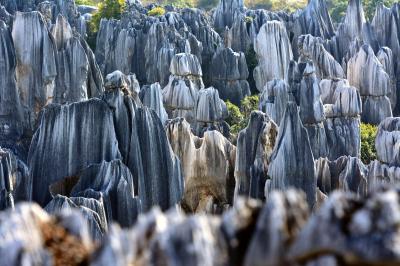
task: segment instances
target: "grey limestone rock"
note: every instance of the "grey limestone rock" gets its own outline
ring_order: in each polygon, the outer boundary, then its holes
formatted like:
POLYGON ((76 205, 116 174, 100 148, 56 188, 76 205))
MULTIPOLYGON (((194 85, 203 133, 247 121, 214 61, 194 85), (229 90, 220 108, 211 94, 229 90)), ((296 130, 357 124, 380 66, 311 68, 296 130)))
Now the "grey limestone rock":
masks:
POLYGON ((163 103, 162 91, 159 83, 153 83, 155 84, 147 85, 143 86, 140 91, 139 95, 140 99, 144 106, 146 106, 155 111, 159 117, 164 126, 168 118, 168 114, 167 114, 165 109, 163 103))
POLYGON ((268 179, 268 171, 272 153, 275 146, 278 133, 278 127, 272 119, 268 115, 258 111, 251 112, 249 123, 246 128, 241 131, 238 136, 237 141, 235 172, 236 185, 235 188, 235 198, 239 196, 247 196, 260 199, 264 199, 264 190, 266 179, 268 179))
POLYGON ((118 142, 114 127, 114 123, 111 111, 103 101, 96 99, 61 106, 56 104, 50 105, 44 109, 40 120, 40 124, 32 140, 28 157, 28 162, 30 169, 30 185, 32 188, 32 194, 31 199, 43 205, 47 204, 50 200, 50 194, 48 190, 49 185, 63 178, 76 175, 90 164, 121 158, 120 152, 118 148, 118 142))
POLYGON ((398 249, 391 245, 384 244, 393 242, 399 233, 397 228, 399 208, 398 199, 398 190, 382 190, 371 194, 362 200, 358 199, 355 194, 340 192, 334 192, 323 205, 319 211, 309 219, 308 223, 303 227, 290 249, 288 256, 298 261, 304 262, 318 257, 325 254, 333 254, 342 261, 342 264, 367 264, 378 265, 382 263, 387 265, 396 264, 399 259, 398 249))
POLYGON ((195 137, 191 131, 190 126, 184 119, 177 118, 171 121, 167 126, 167 134, 173 150, 181 160, 183 173, 185 180, 185 190, 182 205, 187 211, 194 212, 206 211, 211 212, 215 204, 221 210, 225 204, 231 204, 233 200, 234 180, 234 171, 236 147, 229 142, 222 134, 217 131, 206 131, 203 138, 195 137))
POLYGON ((244 11, 244 1, 242 0, 220 0, 220 1, 214 13, 214 27, 219 30, 223 30, 226 27, 230 28, 236 19, 238 15, 244 11))
POLYGON ((376 154, 379 161, 380 161, 391 166, 400 166, 400 152, 399 148, 400 140, 400 117, 395 117, 393 118, 387 118, 382 121, 379 126, 375 141, 376 154))
POLYGON ((221 48, 214 54, 211 65, 211 71, 212 83, 218 91, 222 100, 226 101, 228 100, 239 107, 241 100, 250 94, 250 88, 247 81, 249 74, 245 56, 243 52, 236 53, 231 48, 221 48))
POLYGON ((320 158, 315 162, 316 166, 317 180, 318 187, 324 194, 328 195, 335 190, 350 191, 360 196, 366 196, 368 189, 368 169, 358 157, 343 156, 333 161, 330 161, 326 158, 320 158))
POLYGON ((275 123, 279 125, 283 116, 289 97, 290 90, 289 87, 285 81, 276 79, 268 82, 264 88, 260 96, 259 105, 259 109, 263 112, 267 114, 275 123))
POLYGON ((362 120, 367 123, 375 124, 379 124, 384 118, 393 116, 389 98, 387 97, 392 89, 389 75, 386 73, 384 68, 375 55, 371 47, 367 45, 363 45, 357 54, 350 59, 347 66, 347 77, 351 86, 358 88, 363 99, 363 105, 362 120))
POLYGON ((305 195, 294 190, 289 190, 286 192, 272 192, 262 209, 259 215, 257 223, 252 235, 244 260, 244 265, 254 266, 263 265, 292 265, 286 258, 287 251, 290 247, 290 243, 296 239, 298 233, 307 222, 309 211, 305 195))
POLYGON ((56 49, 55 44, 48 30, 43 17, 39 12, 22 13, 18 12, 16 15, 13 26, 12 34, 15 48, 15 52, 17 64, 16 69, 16 75, 17 85, 24 114, 24 120, 28 130, 33 131, 40 111, 46 104, 52 101, 55 79, 57 74, 56 61, 56 49))
POLYGON ((285 114, 280 124, 275 147, 270 160, 268 171, 268 175, 271 180, 268 191, 276 190, 286 190, 290 188, 302 189, 306 193, 309 206, 312 209, 316 201, 317 183, 314 163, 314 159, 309 140, 307 131, 301 121, 297 105, 293 102, 288 102, 285 114))
POLYGON ((106 93, 103 98, 112 112, 113 122, 119 149, 122 156, 123 163, 128 167, 132 174, 135 187, 135 192, 139 197, 141 202, 142 210, 147 212, 153 205, 159 205, 162 210, 166 210, 179 202, 183 194, 183 177, 179 160, 173 152, 170 145, 161 121, 157 114, 152 110, 146 107, 140 107, 131 96, 123 94, 121 90, 114 90, 106 93))
POLYGON ((180 117, 184 117, 189 123, 193 123, 195 121, 196 111, 196 106, 199 90, 203 89, 204 85, 202 79, 202 73, 200 64, 198 60, 194 55, 188 54, 176 54, 171 62, 171 75, 168 84, 163 90, 163 98, 164 106, 170 118, 180 117))
POLYGON ((13 41, 9 27, 2 21, 0 21, 0 43, 2 48, 0 51, 0 58, 3 58, 0 62, 0 81, 0 141, 17 140, 23 135, 24 124, 23 111, 16 83, 16 64, 17 64, 13 41))
POLYGON ((256 82, 257 89, 261 92, 267 82, 274 79, 280 79, 288 81, 288 71, 289 63, 293 56, 290 43, 284 24, 278 21, 269 21, 261 27, 254 44, 254 49, 258 58, 258 64, 254 71, 254 78, 256 82))

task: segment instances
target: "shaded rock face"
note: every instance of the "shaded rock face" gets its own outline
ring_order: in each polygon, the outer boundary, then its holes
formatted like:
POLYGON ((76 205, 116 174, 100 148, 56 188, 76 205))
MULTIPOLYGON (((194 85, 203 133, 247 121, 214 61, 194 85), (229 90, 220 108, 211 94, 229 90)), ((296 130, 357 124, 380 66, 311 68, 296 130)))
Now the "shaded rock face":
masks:
POLYGON ((314 163, 314 159, 309 140, 307 131, 301 121, 297 105, 293 102, 288 102, 284 116, 280 124, 275 147, 270 159, 271 162, 268 168, 268 175, 271 180, 266 182, 266 190, 268 193, 274 189, 285 190, 291 187, 304 190, 307 196, 307 201, 310 207, 314 206, 316 199, 316 187, 317 183, 314 163))
POLYGON ((275 123, 279 125, 283 117, 286 106, 289 99, 289 95, 290 89, 286 82, 282 80, 274 80, 268 81, 264 89, 260 96, 259 105, 259 109, 263 112, 267 114, 275 123))
POLYGON ((236 182, 235 191, 235 199, 239 196, 249 196, 253 198, 263 199, 265 183, 268 178, 267 174, 271 160, 271 156, 276 142, 276 138, 278 134, 278 127, 272 119, 268 115, 258 111, 254 111, 251 115, 249 123, 246 128, 239 133, 237 140, 237 144, 235 170, 235 178, 236 182))
POLYGON ((202 79, 202 73, 200 64, 198 60, 194 55, 188 54, 176 54, 171 62, 170 70, 171 74, 168 84, 163 90, 163 102, 168 114, 169 118, 184 117, 189 123, 193 123, 195 120, 195 110, 198 97, 198 91, 204 88, 204 85, 202 79))
POLYGON ((28 186, 29 174, 27 166, 13 154, 13 152, 9 150, 0 148, 0 209, 2 210, 14 207, 14 203, 19 201, 28 200, 30 195, 29 194, 28 186))
POLYGON ((29 13, 17 13, 14 21, 12 33, 15 48, 16 62, 17 60, 16 73, 17 85, 21 101, 24 111, 24 119, 26 123, 26 127, 32 131, 33 130, 40 111, 44 106, 52 100, 55 83, 55 78, 57 74, 55 45, 48 31, 43 18, 41 14, 37 12, 31 12, 29 13))
POLYGON ((140 91, 139 95, 140 99, 144 106, 146 106, 151 109, 155 111, 159 117, 162 123, 165 124, 168 118, 168 116, 165 109, 163 104, 162 91, 159 83, 153 83, 155 84, 147 85, 143 86, 140 91))
POLYGON ((212 59, 211 68, 212 84, 217 89, 222 100, 226 101, 228 100, 239 107, 241 100, 250 94, 250 87, 247 81, 249 74, 245 56, 242 52, 237 53, 229 48, 224 48, 217 51, 212 59))
POLYGON ((324 43, 322 39, 308 34, 309 35, 301 35, 298 39, 298 51, 300 56, 299 60, 303 61, 307 59, 311 59, 316 69, 316 75, 322 79, 344 78, 345 76, 344 72, 341 66, 333 57, 324 47, 324 43))
POLYGON ((81 197, 73 198, 69 198, 61 195, 57 195, 49 203, 44 209, 50 214, 58 214, 62 213, 65 214, 78 213, 78 212, 82 215, 85 220, 88 229, 90 234, 91 239, 97 241, 101 240, 101 239, 107 230, 107 223, 106 218, 104 212, 104 207, 101 202, 94 199, 89 199, 81 197))
POLYGON ((393 116, 389 98, 387 96, 390 92, 392 88, 391 85, 391 81, 389 76, 382 65, 375 56, 372 48, 367 45, 363 45, 355 56, 350 59, 347 66, 347 75, 350 85, 358 88, 363 99, 363 107, 362 118, 363 122, 374 124, 379 124, 384 118, 393 116))
POLYGON ((41 117, 39 126, 32 140, 28 157, 28 162, 30 169, 30 185, 32 189, 31 199, 43 205, 47 204, 51 200, 48 188, 50 184, 63 178, 76 175, 90 164, 121 158, 120 152, 118 149, 118 143, 114 128, 112 113, 106 104, 100 100, 94 99, 89 101, 60 106, 55 104, 51 105, 44 109, 41 117))
POLYGON ((233 200, 233 192, 235 183, 233 174, 235 165, 235 161, 236 147, 233 145, 217 131, 206 131, 203 138, 198 138, 191 133, 190 125, 183 119, 178 118, 171 121, 167 126, 167 134, 173 150, 177 155, 181 161, 183 173, 185 180, 185 190, 182 205, 185 210, 192 212, 198 212, 202 211, 213 212, 214 209, 218 210, 222 210, 224 205, 231 204, 233 200))
POLYGON ((309 34, 316 37, 320 37, 324 39, 330 39, 334 34, 334 28, 329 14, 328 9, 324 0, 312 0, 308 2, 307 7, 302 10, 299 14, 295 14, 294 25, 294 31, 297 36, 304 34, 309 34))
POLYGON ((305 128, 307 129, 312 151, 315 158, 324 157, 328 154, 328 150, 325 129, 323 125, 325 118, 323 106, 320 95, 320 89, 319 84, 312 61, 300 62, 297 70, 302 74, 299 90, 299 101, 300 117, 305 128))
POLYGON ((323 121, 327 140, 328 152, 328 157, 330 160, 334 160, 344 155, 355 157, 359 157, 361 152, 360 117, 362 106, 361 98, 359 92, 355 87, 349 86, 347 80, 322 80, 320 83, 321 94, 324 105, 324 113, 327 120, 323 121))
POLYGON ((257 89, 261 92, 267 82, 274 79, 288 80, 288 71, 289 63, 293 56, 289 39, 287 35, 286 30, 283 23, 278 21, 269 21, 261 27, 254 44, 254 49, 258 58, 258 65, 254 70, 254 78, 256 82, 257 89))
POLYGON ((226 27, 230 28, 234 22, 236 18, 240 13, 240 12, 244 10, 244 1, 242 0, 221 0, 215 11, 214 16, 214 27, 217 29, 222 30, 226 27))
POLYGON ((326 158, 319 158, 315 163, 318 187, 323 193, 328 195, 335 190, 350 191, 355 193, 360 196, 366 196, 368 189, 368 184, 367 180, 368 176, 368 169, 359 158, 347 156, 343 156, 333 161, 330 161, 326 158))
POLYGON ((352 43, 356 40, 363 40, 367 41, 363 33, 363 29, 367 26, 362 5, 361 0, 350 0, 347 7, 346 14, 344 18, 338 27, 335 35, 332 40, 328 42, 329 49, 332 55, 340 62, 349 50, 352 43))
MULTIPOLYGON (((91 165, 79 173, 79 175, 73 178, 67 178, 51 185, 50 190, 54 196, 52 204, 60 205, 57 201, 60 194, 64 197, 70 197, 62 201, 73 202, 67 204, 72 207, 83 206, 90 209, 99 216, 98 225, 102 234, 107 231, 107 224, 114 222, 118 222, 121 226, 126 227, 133 225, 140 211, 140 206, 139 199, 135 197, 133 177, 128 168, 119 160, 115 160, 110 162, 103 162, 91 165)), ((52 203, 49 203, 48 208, 52 203)))
POLYGON ((183 180, 180 163, 178 159, 172 150, 160 119, 154 111, 146 107, 140 107, 131 96, 125 95, 119 90, 115 90, 106 93, 103 98, 112 112, 113 122, 119 150, 122 156, 124 164, 128 167, 132 174, 135 186, 135 191, 139 196, 143 211, 148 211, 152 206, 157 205, 163 210, 170 208, 180 201, 183 193, 183 180))
POLYGON ((0 21, 0 44, 2 48, 0 51, 0 58, 3 58, 0 62, 0 81, 0 141, 17 140, 22 136, 24 127, 23 112, 16 83, 15 71, 16 67, 16 61, 13 41, 10 30, 6 24, 2 21, 0 21))

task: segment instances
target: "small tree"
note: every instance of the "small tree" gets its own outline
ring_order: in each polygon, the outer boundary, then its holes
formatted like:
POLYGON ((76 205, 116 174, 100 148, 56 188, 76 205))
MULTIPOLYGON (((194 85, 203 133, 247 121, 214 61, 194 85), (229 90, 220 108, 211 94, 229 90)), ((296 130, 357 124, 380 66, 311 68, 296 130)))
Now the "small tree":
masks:
POLYGON ((373 125, 361 123, 360 132, 361 130, 361 160, 362 160, 364 164, 368 164, 372 161, 376 159, 375 139, 377 134, 377 127, 373 125))

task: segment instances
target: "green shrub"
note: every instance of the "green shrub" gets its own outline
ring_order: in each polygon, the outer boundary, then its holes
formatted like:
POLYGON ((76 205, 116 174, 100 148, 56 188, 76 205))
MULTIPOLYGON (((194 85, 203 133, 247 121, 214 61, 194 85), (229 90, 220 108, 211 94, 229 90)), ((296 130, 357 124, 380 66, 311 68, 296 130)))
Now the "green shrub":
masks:
POLYGON ((372 161, 376 159, 375 138, 376 138, 377 130, 377 126, 361 123, 361 128, 360 126, 361 134, 361 160, 362 160, 364 164, 368 164, 372 161))
POLYGON ((103 0, 97 5, 98 9, 96 13, 92 17, 88 26, 88 43, 93 50, 95 50, 96 39, 100 24, 102 18, 112 19, 110 18, 120 19, 121 15, 124 11, 126 6, 125 0, 103 0))
POLYGON ((154 9, 149 10, 147 14, 150 16, 161 16, 165 14, 165 9, 162 7, 157 6, 157 7, 152 8, 154 9))
POLYGON ((258 109, 259 99, 258 95, 254 95, 252 96, 248 96, 244 98, 241 102, 241 106, 240 108, 228 101, 226 103, 229 114, 228 118, 226 121, 230 126, 231 135, 235 136, 243 129, 247 126, 250 118, 251 112, 258 109))
POLYGON ((253 17, 249 16, 246 16, 245 19, 245 23, 247 24, 251 24, 253 20, 253 17))
POLYGON ((97 6, 97 4, 101 1, 99 0, 75 0, 75 4, 78 5, 84 5, 93 6, 97 6))

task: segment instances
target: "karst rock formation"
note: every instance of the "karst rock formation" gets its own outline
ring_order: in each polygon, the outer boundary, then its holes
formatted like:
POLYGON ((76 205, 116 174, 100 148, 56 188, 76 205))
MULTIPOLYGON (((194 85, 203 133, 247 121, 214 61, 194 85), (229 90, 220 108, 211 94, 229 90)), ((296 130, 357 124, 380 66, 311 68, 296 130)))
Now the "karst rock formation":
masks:
POLYGON ((29 265, 174 265, 222 266, 377 265, 400 265, 400 248, 397 243, 400 236, 400 3, 387 6, 379 2, 372 17, 367 17, 361 0, 349 0, 341 21, 335 24, 330 16, 331 6, 326 0, 309 0, 305 7, 292 12, 248 8, 243 0, 220 0, 213 9, 187 8, 130 0, 123 1, 122 12, 114 17, 107 14, 94 26, 96 16, 102 14, 101 6, 80 5, 75 0, 0 0, 0 266, 29 265), (365 124, 376 131, 376 136, 364 131, 365 124))

